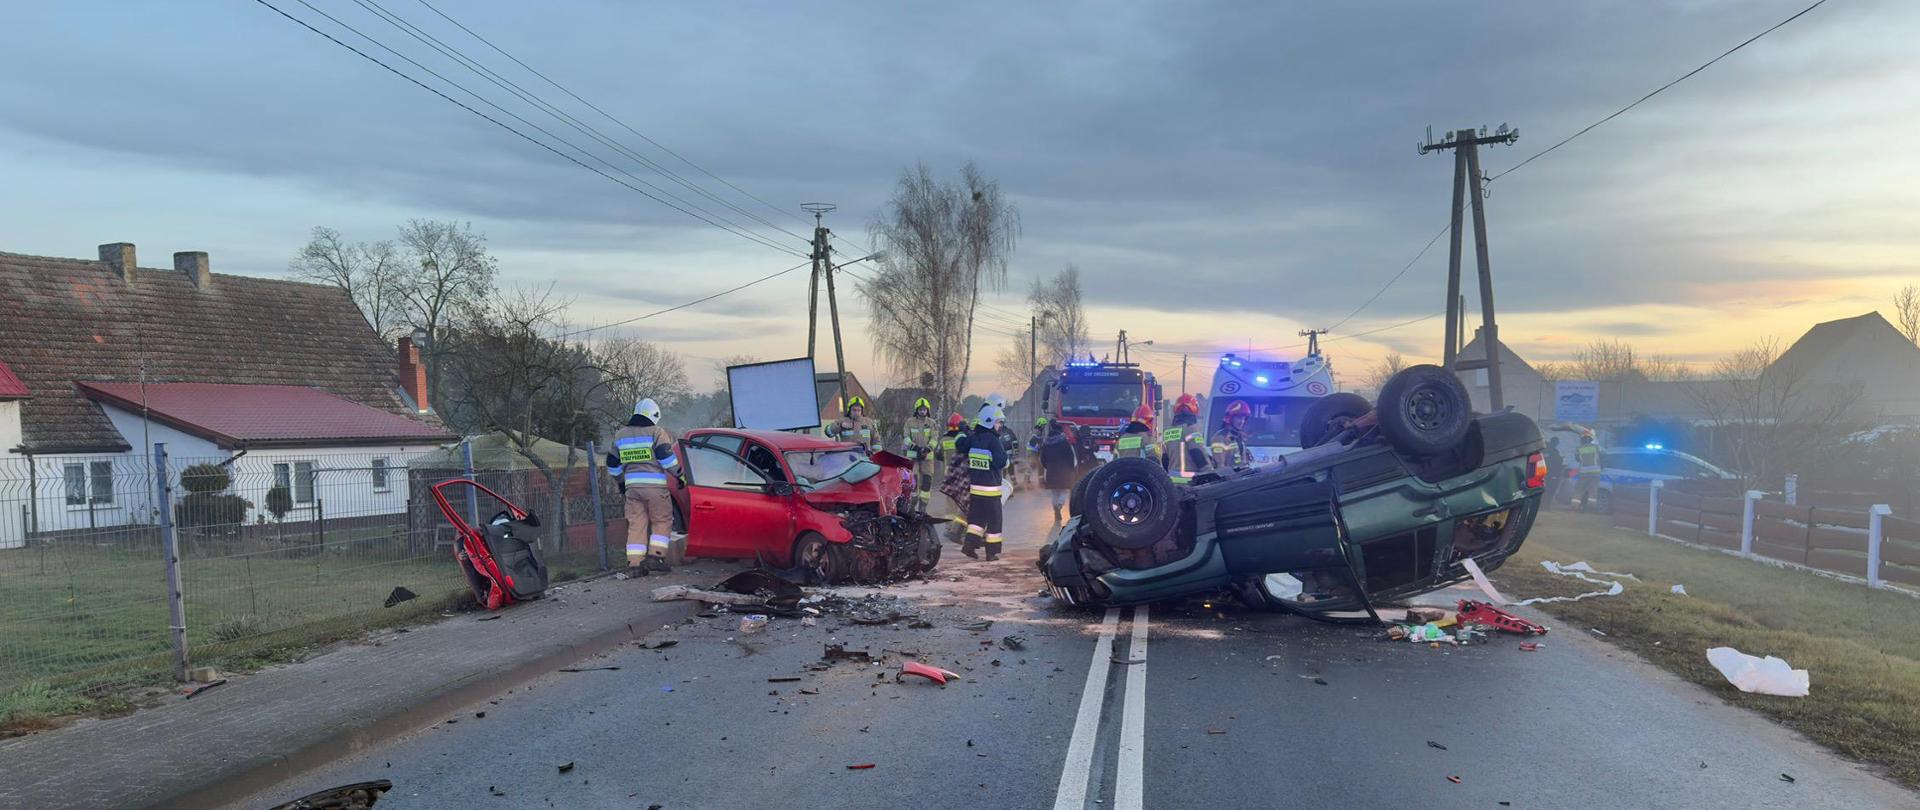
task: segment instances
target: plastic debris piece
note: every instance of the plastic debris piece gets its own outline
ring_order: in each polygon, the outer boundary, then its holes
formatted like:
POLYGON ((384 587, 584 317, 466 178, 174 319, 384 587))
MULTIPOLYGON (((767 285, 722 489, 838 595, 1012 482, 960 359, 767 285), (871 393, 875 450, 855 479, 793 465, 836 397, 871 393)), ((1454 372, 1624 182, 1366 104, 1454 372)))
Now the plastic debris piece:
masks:
POLYGON ((1447 778, 1448 781, 1455 784, 1461 784, 1462 781, 1460 777, 1456 775, 1449 775, 1447 778))
POLYGON ((397 604, 417 598, 417 594, 404 587, 400 587, 396 586, 384 602, 384 607, 392 607, 397 604))
POLYGON ((1439 750, 1448 750, 1446 746, 1434 741, 1429 740, 1425 742, 1427 746, 1439 750))
POLYGON ((1216 727, 1210 727, 1206 731, 1207 734, 1212 735, 1223 735, 1227 734, 1227 730, 1216 727))
POLYGON ((1792 783, 1796 782, 1796 779, 1790 775, 1785 773, 1781 773, 1779 778, 1783 781, 1788 783, 1792 783))
POLYGON ((1683 584, 1675 584, 1670 589, 1671 593, 1683 596, 1689 596, 1683 584))
POLYGON ((845 766, 847 770, 866 770, 875 768, 877 764, 871 763, 865 763, 861 764, 853 764, 845 766))
POLYGON ((903 680, 905 676, 912 675, 922 677, 936 684, 944 686, 949 680, 957 680, 960 676, 956 673, 930 666, 914 661, 904 661, 895 678, 896 682, 903 680))
POLYGON ((1329 685, 1327 681, 1320 677, 1316 677, 1311 680, 1316 684, 1324 686, 1329 685))
POLYGON ((776 683, 797 682, 803 679, 799 676, 773 676, 766 679, 769 683, 776 683))
POLYGON ((500 614, 491 614, 475 620, 481 622, 496 620, 504 617, 500 614))
POLYGON ((612 666, 589 667, 571 668, 563 668, 557 671, 565 673, 576 673, 594 671, 612 671, 621 669, 620 666, 614 665, 612 666))
POLYGON ((557 766, 557 771, 562 774, 571 772, 575 766, 574 762, 570 761, 557 766))
POLYGON ((1462 599, 1458 604, 1458 614, 1460 622, 1482 625, 1503 631, 1524 634, 1545 635, 1548 631, 1546 627, 1524 619, 1491 604, 1462 599))
POLYGON ((1519 650, 1528 652, 1539 651, 1540 645, 1536 642, 1523 642, 1519 644, 1519 650))
POLYGON ((740 634, 753 634, 763 632, 768 626, 770 619, 766 614, 749 614, 741 618, 739 628, 740 634))
POLYGON ((1709 661, 1732 685, 1744 692, 1791 697, 1803 697, 1809 694, 1809 675, 1807 670, 1792 669, 1788 662, 1773 656, 1762 658, 1749 655, 1730 647, 1714 647, 1705 652, 1709 661))
POLYGON ((1016 634, 1012 634, 1003 637, 1000 642, 1005 649, 1017 651, 1023 649, 1027 641, 1025 637, 1016 634))
POLYGON ((227 683, 227 679, 220 678, 195 688, 184 695, 183 699, 191 699, 202 693, 223 685, 227 683))

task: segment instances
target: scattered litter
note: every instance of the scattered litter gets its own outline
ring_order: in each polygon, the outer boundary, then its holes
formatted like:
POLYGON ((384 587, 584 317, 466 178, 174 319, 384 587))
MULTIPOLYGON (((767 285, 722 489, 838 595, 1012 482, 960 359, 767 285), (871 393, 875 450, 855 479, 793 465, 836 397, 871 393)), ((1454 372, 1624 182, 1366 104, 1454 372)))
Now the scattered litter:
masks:
POLYGON ((820 690, 816 688, 803 688, 799 690, 799 694, 806 695, 820 695, 820 690))
POLYGON ((993 622, 990 620, 982 619, 960 625, 960 629, 975 632, 983 632, 989 630, 992 626, 993 622))
POLYGON ((191 699, 196 696, 207 691, 223 685, 227 683, 227 679, 220 678, 186 692, 182 699, 191 699))
POLYGON ((1743 692, 1792 697, 1803 697, 1809 694, 1809 671, 1792 669, 1785 660, 1772 656, 1760 658, 1742 653, 1732 647, 1716 647, 1708 650, 1706 654, 1709 661, 1727 680, 1743 692))
POLYGON ((1563 565, 1550 561, 1542 561, 1541 566, 1550 573, 1571 577, 1593 584, 1607 586, 1606 590, 1589 592, 1570 597, 1537 597, 1516 602, 1506 597, 1496 590, 1476 561, 1471 558, 1464 558, 1462 563, 1476 584, 1494 604, 1521 606, 1546 603, 1579 601, 1586 598, 1604 596, 1617 596, 1624 592, 1624 587, 1618 579, 1638 579, 1634 575, 1621 573, 1597 571, 1584 561, 1563 565), (1599 576, 1614 577, 1614 580, 1598 579, 1599 576))
POLYGON ((1683 584, 1675 584, 1670 589, 1671 593, 1683 596, 1689 596, 1683 584))
POLYGON ((1027 640, 1025 637, 1016 634, 1012 634, 1003 637, 1000 642, 1002 647, 1009 650, 1020 650, 1024 648, 1027 640))
POLYGON ((797 682, 803 679, 801 676, 775 676, 766 678, 767 682, 774 683, 797 682))
POLYGON ((876 765, 872 763, 865 763, 863 764, 854 764, 845 766, 847 770, 864 770, 876 768, 876 765))
MULTIPOLYGON (((1387 629, 1386 634, 1389 639, 1397 641, 1406 639, 1410 632, 1408 627, 1403 625, 1394 625, 1387 629)), ((1274 656, 1269 656, 1267 660, 1273 660, 1281 657, 1276 655, 1274 656)))
POLYGON ((1781 773, 1779 778, 1783 781, 1789 783, 1793 783, 1797 780, 1792 776, 1785 773, 1781 773))
POLYGON ((1486 626, 1503 631, 1521 634, 1544 635, 1549 631, 1546 627, 1521 618, 1490 604, 1463 599, 1458 602, 1458 618, 1460 622, 1486 626))
POLYGON ((905 676, 912 675, 922 677, 936 684, 944 686, 949 680, 956 680, 960 677, 957 673, 933 667, 913 661, 905 661, 896 675, 895 682, 900 682, 905 676))
POLYGON ((922 618, 916 618, 908 623, 908 627, 912 629, 931 629, 935 626, 932 622, 922 618))
POLYGON ((1596 628, 1589 628, 1589 631, 1597 636, 1606 637, 1608 634, 1596 628))
POLYGON ((497 797, 505 797, 507 794, 496 786, 489 785, 488 788, 490 795, 497 797))
POLYGON ((1451 775, 1447 777, 1448 781, 1455 784, 1461 784, 1462 781, 1460 777, 1456 775, 1451 775))
POLYGON ((390 607, 417 598, 417 594, 404 587, 396 586, 390 594, 385 600, 384 607, 390 607))
POLYGON ((818 620, 813 616, 803 616, 801 619, 801 625, 807 627, 817 626, 818 620))
POLYGON ((1267 661, 1284 660, 1282 655, 1268 655, 1264 660, 1267 661))
POLYGON ((632 577, 624 572, 618 572, 613 575, 613 578, 618 581, 624 581, 629 579, 632 577))
POLYGON ((1448 616, 1448 611, 1442 608, 1421 606, 1408 608, 1406 612, 1406 622, 1411 623, 1425 623, 1436 622, 1448 616))
POLYGON ((350 808, 371 807, 387 792, 391 790, 393 784, 388 780, 376 780, 334 787, 304 796, 287 803, 275 806, 271 810, 302 810, 306 808, 350 808))
POLYGON ((749 614, 741 618, 739 628, 740 634, 753 634, 763 632, 767 627, 770 620, 766 614, 749 614))
POLYGON ((575 766, 574 762, 570 761, 559 765, 557 767, 558 772, 563 774, 571 772, 575 766))
POLYGON ((676 639, 662 639, 650 642, 642 642, 639 646, 644 649, 658 650, 669 648, 675 646, 680 642, 676 639))
POLYGON ((482 622, 496 620, 504 617, 500 614, 491 614, 486 616, 481 617, 476 621, 482 622))
POLYGON ((576 673, 594 671, 612 671, 621 669, 621 667, 616 665, 609 666, 570 668, 563 668, 557 671, 565 673, 576 673))
POLYGON ((484 719, 486 715, 486 711, 479 711, 474 714, 475 719, 484 719))
POLYGON ((1325 686, 1329 685, 1327 681, 1320 677, 1316 677, 1312 679, 1314 684, 1325 686))
POLYGON ((1434 741, 1429 740, 1425 742, 1427 746, 1439 750, 1448 750, 1446 746, 1434 741))
POLYGON ((873 662, 875 658, 872 653, 864 650, 848 650, 844 645, 838 644, 825 645, 822 657, 823 660, 828 662, 845 660, 866 663, 873 662))
POLYGON ((664 686, 660 688, 665 692, 670 693, 674 691, 674 687, 670 686, 664 686))
POLYGON ((1206 731, 1207 734, 1212 735, 1224 735, 1228 733, 1225 729, 1210 726, 1206 731))
POLYGON ((686 600, 699 601, 717 605, 767 606, 768 601, 765 597, 754 595, 701 589, 686 585, 667 585, 653 590, 650 595, 651 601, 658 602, 686 600))
POLYGON ((1537 651, 1541 648, 1538 642, 1520 642, 1519 647, 1520 651, 1532 652, 1537 651))

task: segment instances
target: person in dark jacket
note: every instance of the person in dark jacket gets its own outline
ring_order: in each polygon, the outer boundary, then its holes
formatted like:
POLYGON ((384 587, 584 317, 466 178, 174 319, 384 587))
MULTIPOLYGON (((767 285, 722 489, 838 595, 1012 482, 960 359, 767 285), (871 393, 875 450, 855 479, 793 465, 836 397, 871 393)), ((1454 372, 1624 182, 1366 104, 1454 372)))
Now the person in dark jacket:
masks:
POLYGON ((1063 508, 1075 483, 1075 478, 1079 465, 1078 454, 1073 443, 1060 424, 1056 422, 1047 426, 1047 434, 1041 442, 1037 457, 1042 479, 1042 486, 1049 492, 1052 503, 1055 525, 1063 521, 1063 508))
POLYGON ((967 556, 978 559, 978 550, 985 548, 987 562, 999 559, 1002 540, 1002 496, 1005 490, 1005 476, 1008 454, 996 430, 1004 419, 1004 412, 990 402, 981 409, 977 426, 967 438, 966 451, 969 486, 966 539, 960 551, 967 556))

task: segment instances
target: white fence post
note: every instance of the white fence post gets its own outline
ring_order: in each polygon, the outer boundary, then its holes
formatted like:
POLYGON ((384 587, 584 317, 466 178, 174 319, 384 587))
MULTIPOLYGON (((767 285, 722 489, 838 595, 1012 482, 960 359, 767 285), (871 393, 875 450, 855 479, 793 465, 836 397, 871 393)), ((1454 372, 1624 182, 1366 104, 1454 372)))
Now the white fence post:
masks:
POLYGON ((1663 488, 1663 481, 1655 480, 1650 483, 1649 493, 1648 530, 1648 535, 1657 535, 1660 494, 1663 488))
POLYGON ((1755 537, 1756 505, 1758 500, 1764 497, 1764 492, 1753 490, 1745 491, 1743 510, 1743 521, 1741 545, 1741 552, 1743 556, 1752 556, 1755 537))
POLYGON ((1867 580, 1870 588, 1882 588, 1884 584, 1880 577, 1880 569, 1882 552, 1884 517, 1893 513, 1889 504, 1874 504, 1869 509, 1867 580))
POLYGON ((1785 500, 1788 505, 1797 505, 1797 475, 1790 474, 1785 477, 1784 490, 1784 494, 1785 500))

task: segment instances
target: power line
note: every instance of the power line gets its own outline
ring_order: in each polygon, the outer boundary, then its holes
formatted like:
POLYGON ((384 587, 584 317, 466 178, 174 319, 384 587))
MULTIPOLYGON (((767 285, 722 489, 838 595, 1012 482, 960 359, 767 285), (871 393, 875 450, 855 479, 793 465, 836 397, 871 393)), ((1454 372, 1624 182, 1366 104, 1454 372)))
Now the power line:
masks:
POLYGON ((440 17, 567 95, 650 144, 715 180, 770 209, 794 219, 803 225, 807 224, 806 220, 789 210, 776 206, 717 175, 642 133, 578 95, 548 76, 532 67, 448 15, 426 0, 417 1, 440 17))
MULTIPOLYGON (((280 8, 267 0, 254 0, 259 4, 312 32, 436 96, 586 170, 681 212, 728 232, 759 244, 797 256, 805 255, 748 233, 737 231, 689 211, 596 168, 561 150, 465 103, 460 101, 352 45, 345 42, 280 8)), ((299 0, 302 4, 362 37, 406 59, 408 59, 361 32, 303 1, 299 0)), ((458 86, 421 65, 421 69, 457 87, 458 86)), ((481 98, 462 87, 463 91, 481 98)), ((524 121, 509 113, 505 113, 511 117, 524 121)), ((534 129, 541 129, 529 123, 534 129)))
MULTIPOLYGON (((802 240, 809 238, 783 228, 721 197, 673 172, 607 136, 599 130, 571 115, 475 60, 456 47, 448 44, 374 0, 352 0, 358 5, 430 48, 454 60, 469 71, 537 108, 572 128, 686 188, 765 226, 802 240)), ((691 206, 695 204, 675 196, 676 201, 691 206)), ((700 209, 705 213, 720 218, 715 212, 700 209)))
POLYGON ((1679 83, 1701 72, 1726 57, 1825 4, 1828 0, 1818 0, 1807 7, 1740 43, 1701 65, 1578 131, 1545 149, 1508 168, 1488 179, 1489 183, 1511 173, 1545 155, 1552 152, 1592 130, 1608 122, 1679 83))
POLYGON ((1432 247, 1443 236, 1451 230, 1450 222, 1433 236, 1414 257, 1405 264, 1402 269, 1391 278, 1377 291, 1351 312, 1327 329, 1331 331, 1337 330, 1375 302, 1405 275, 1432 247))
POLYGON ((758 278, 735 287, 684 303, 631 318, 602 325, 575 330, 559 334, 557 338, 564 338, 630 324, 657 316, 692 307, 745 289, 811 265, 809 261, 758 278))

